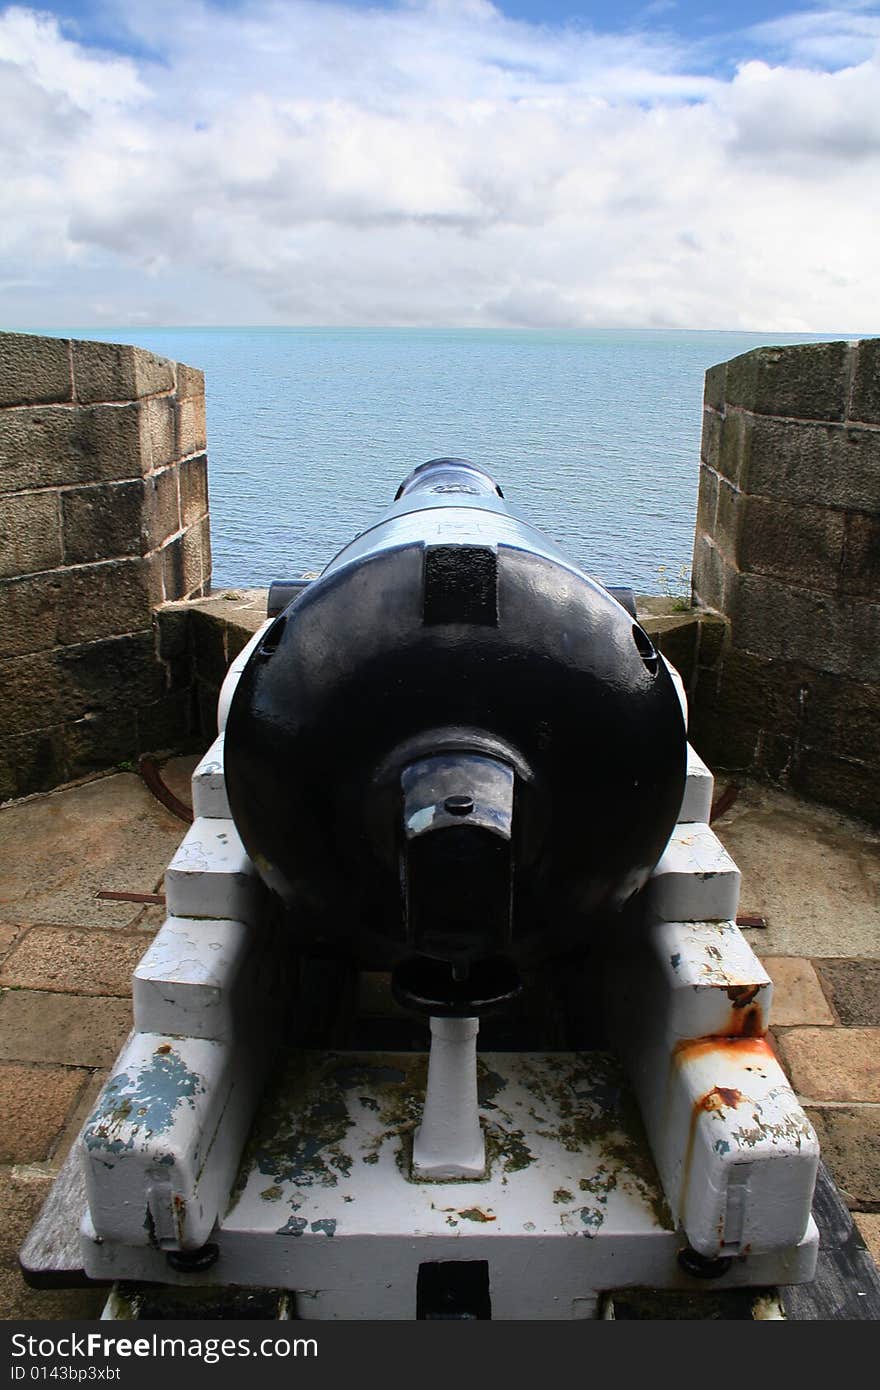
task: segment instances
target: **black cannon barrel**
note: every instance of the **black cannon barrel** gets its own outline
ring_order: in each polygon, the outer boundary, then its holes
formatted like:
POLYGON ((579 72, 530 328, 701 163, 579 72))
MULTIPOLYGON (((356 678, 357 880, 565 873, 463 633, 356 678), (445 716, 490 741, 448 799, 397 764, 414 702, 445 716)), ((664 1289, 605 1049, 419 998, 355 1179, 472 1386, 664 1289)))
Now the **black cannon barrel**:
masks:
POLYGON ((305 939, 334 941, 372 968, 395 968, 404 998, 429 1012, 474 1013, 490 1007, 515 989, 516 971, 581 944, 642 888, 668 840, 680 806, 685 778, 686 740, 681 704, 668 669, 631 613, 536 529, 510 511, 490 474, 467 460, 438 459, 415 468, 380 521, 352 541, 274 620, 246 666, 234 694, 226 727, 225 764, 230 806, 242 839, 264 880, 288 904, 291 929, 305 939))

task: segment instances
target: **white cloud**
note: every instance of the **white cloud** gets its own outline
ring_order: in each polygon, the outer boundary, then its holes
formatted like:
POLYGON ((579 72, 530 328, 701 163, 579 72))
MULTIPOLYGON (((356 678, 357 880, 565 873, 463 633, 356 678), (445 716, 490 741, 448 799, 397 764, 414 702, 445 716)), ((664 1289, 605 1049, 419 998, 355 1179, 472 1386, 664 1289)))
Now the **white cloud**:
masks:
POLYGON ((848 10, 822 19, 825 41, 861 26, 859 59, 831 73, 783 59, 778 45, 804 43, 797 23, 775 30, 776 59, 744 63, 730 80, 704 73, 705 58, 670 39, 554 30, 508 20, 484 0, 440 0, 375 11, 307 0, 248 0, 236 9, 154 0, 151 6, 118 8, 147 59, 100 54, 65 35, 53 18, 19 7, 0 13, 0 280, 17 287, 6 298, 16 324, 58 324, 58 303, 75 307, 78 322, 107 321, 116 302, 121 321, 581 325, 654 325, 861 332, 878 329, 880 292, 874 249, 880 204, 880 126, 877 61, 863 52, 871 15, 848 10))

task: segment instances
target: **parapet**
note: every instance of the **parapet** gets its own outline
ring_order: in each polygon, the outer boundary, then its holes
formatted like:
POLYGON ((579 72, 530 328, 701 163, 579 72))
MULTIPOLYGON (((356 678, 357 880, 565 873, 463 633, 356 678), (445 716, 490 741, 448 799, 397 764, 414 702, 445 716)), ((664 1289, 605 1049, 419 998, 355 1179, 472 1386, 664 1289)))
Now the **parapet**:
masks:
POLYGON ((190 675, 157 654, 155 613, 164 603, 200 595, 210 587, 211 569, 203 373, 130 346, 8 333, 0 334, 0 799, 44 790, 159 747, 177 746, 191 726, 190 675))

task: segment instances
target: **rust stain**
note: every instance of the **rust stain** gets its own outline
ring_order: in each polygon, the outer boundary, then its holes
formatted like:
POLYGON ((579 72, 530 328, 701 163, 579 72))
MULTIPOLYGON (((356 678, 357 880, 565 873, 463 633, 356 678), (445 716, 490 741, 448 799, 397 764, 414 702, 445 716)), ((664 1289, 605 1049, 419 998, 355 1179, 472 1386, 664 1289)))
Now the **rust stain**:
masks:
POLYGON ((171 1044, 163 1044, 156 1048, 155 1053, 164 1055, 171 1052, 171 1044))
POLYGON ((694 1108, 696 1112, 702 1111, 707 1112, 716 1111, 726 1107, 735 1107, 745 1099, 742 1093, 738 1089, 716 1086, 697 1102, 694 1108))
POLYGON ((765 1063, 769 1060, 773 1060, 774 1055, 766 1039, 762 1036, 741 1036, 709 1037, 682 1040, 675 1044, 673 1051, 673 1060, 680 1065, 711 1055, 730 1058, 739 1062, 744 1058, 755 1058, 765 1063))
POLYGON ((745 985, 732 985, 727 988, 727 996, 732 1001, 734 1009, 743 1009, 753 1002, 762 986, 758 985, 749 986, 745 985))
POLYGON ((174 1216, 175 1225, 178 1243, 182 1243, 186 1222, 186 1201, 180 1194, 174 1194, 173 1198, 174 1216))
POLYGON ((762 1004, 752 1004, 745 1007, 735 1004, 731 1011, 725 1028, 720 1036, 724 1038, 760 1038, 766 1032, 766 1024, 762 1004))

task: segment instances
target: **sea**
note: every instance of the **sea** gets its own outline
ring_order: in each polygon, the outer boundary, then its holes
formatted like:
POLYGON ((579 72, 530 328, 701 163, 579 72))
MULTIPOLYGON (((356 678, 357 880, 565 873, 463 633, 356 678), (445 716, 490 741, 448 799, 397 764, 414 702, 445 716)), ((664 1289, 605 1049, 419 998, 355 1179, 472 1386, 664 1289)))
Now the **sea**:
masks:
POLYGON ((214 587, 251 587, 319 572, 345 543, 378 519, 403 479, 417 463, 440 456, 470 458, 494 474, 510 506, 552 537, 578 564, 606 584, 631 585, 638 593, 679 595, 688 591, 698 485, 703 382, 706 368, 757 346, 848 337, 854 335, 652 330, 557 331, 255 327, 249 328, 57 329, 61 335, 131 343, 205 371, 214 587))

